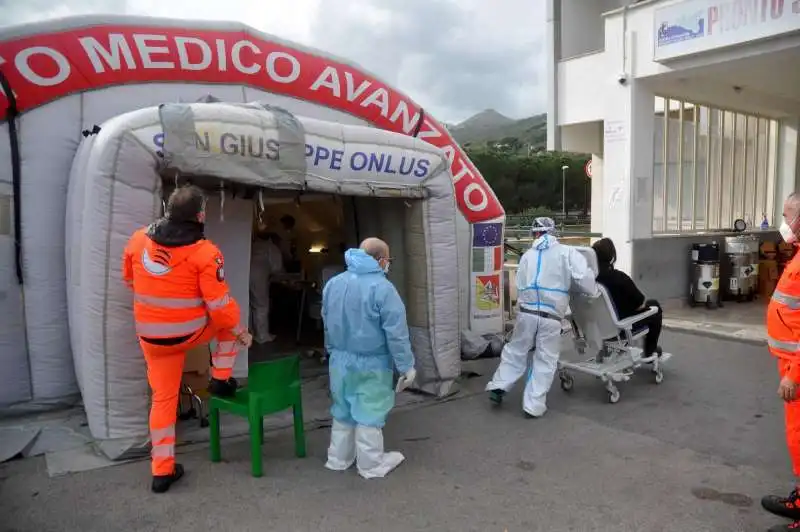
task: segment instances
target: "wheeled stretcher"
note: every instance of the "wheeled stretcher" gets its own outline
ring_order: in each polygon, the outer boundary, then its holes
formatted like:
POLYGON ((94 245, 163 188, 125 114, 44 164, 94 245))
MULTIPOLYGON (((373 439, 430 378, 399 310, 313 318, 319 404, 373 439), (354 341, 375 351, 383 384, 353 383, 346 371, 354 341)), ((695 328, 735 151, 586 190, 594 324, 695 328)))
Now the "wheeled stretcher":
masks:
MULTIPOLYGON (((651 307, 641 313, 622 320, 618 319, 613 303, 604 287, 598 285, 600 294, 595 297, 589 297, 582 294, 571 294, 571 311, 567 318, 571 323, 575 345, 579 355, 594 354, 587 359, 575 362, 559 360, 558 375, 563 390, 570 391, 574 385, 572 371, 587 374, 602 380, 607 391, 609 403, 617 403, 621 397, 616 383, 628 381, 638 368, 646 367, 651 373, 656 384, 663 382, 664 377, 663 366, 671 358, 671 354, 660 351, 649 357, 644 357, 643 349, 637 346, 647 333, 647 327, 642 322, 658 312, 657 307, 651 307)), ((586 259, 590 268, 596 275, 598 271, 597 260, 593 249, 580 246, 579 250, 586 259)))

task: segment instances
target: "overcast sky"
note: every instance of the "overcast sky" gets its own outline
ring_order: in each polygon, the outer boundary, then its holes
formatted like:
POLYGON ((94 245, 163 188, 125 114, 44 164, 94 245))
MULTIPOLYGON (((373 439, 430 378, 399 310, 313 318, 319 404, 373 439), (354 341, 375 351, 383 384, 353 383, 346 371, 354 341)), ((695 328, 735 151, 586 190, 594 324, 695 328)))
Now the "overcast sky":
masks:
POLYGON ((545 13, 543 0, 65 0, 0 0, 0 21, 6 25, 76 14, 101 13, 132 14, 184 18, 222 19, 242 21, 260 30, 341 56, 359 64, 410 96, 440 120, 456 123, 486 108, 493 108, 512 118, 521 118, 545 111, 543 41, 545 13))

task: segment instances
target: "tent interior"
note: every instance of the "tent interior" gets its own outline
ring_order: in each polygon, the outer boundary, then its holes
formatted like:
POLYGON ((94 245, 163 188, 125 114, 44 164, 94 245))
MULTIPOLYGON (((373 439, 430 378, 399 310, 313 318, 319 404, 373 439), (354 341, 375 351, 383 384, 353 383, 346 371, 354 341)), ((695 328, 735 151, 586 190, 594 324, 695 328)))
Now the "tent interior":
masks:
MULTIPOLYGON (((242 308, 243 317, 252 327, 254 318, 252 293, 249 289, 253 276, 262 276, 261 281, 269 284, 269 331, 274 340, 260 344, 254 342, 248 357, 250 363, 276 358, 301 348, 316 360, 323 354, 324 341, 321 314, 321 296, 325 281, 345 270, 344 251, 359 244, 365 237, 376 236, 389 243, 392 257, 405 257, 405 217, 422 211, 411 207, 421 203, 419 199, 346 196, 332 194, 250 187, 227 181, 221 194, 218 178, 182 176, 180 184, 191 183, 203 188, 208 196, 206 228, 206 236, 221 249, 226 258, 226 277, 242 308), (270 239, 280 251, 281 267, 279 272, 253 269, 253 263, 245 261, 259 238, 270 239)), ((388 276, 406 304, 408 291, 404 260, 394 260, 388 276)), ((175 187, 175 177, 162 177, 164 202, 175 187)))

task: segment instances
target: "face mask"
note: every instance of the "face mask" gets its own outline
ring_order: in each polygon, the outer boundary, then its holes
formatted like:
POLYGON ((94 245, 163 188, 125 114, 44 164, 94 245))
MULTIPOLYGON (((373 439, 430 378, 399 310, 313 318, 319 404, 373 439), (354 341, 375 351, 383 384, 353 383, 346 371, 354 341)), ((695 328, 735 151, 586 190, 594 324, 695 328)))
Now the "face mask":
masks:
POLYGON ((780 227, 779 226, 779 231, 781 235, 785 242, 791 244, 796 242, 797 238, 794 232, 791 228, 789 224, 784 220, 780 227))
POLYGON ((388 262, 386 262, 382 269, 384 274, 387 275, 388 275, 390 268, 390 263, 388 262))

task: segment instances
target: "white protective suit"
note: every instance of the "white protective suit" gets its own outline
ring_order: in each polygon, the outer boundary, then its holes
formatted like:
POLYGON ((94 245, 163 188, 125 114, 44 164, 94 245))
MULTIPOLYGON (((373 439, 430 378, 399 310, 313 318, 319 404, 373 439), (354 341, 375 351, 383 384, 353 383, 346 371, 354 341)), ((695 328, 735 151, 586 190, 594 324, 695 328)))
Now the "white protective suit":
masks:
POLYGON ((255 343, 260 344, 273 341, 276 336, 269 334, 270 286, 270 279, 272 274, 281 272, 283 268, 283 260, 280 248, 269 239, 257 238, 252 245, 250 271, 250 305, 253 328, 253 339, 255 343))
MULTIPOLYGON (((584 258, 575 248, 560 244, 554 236, 542 231, 530 249, 522 255, 517 272, 518 311, 512 338, 503 348, 500 364, 491 380, 486 387, 487 391, 504 393, 510 389, 528 369, 528 373, 523 398, 523 410, 534 418, 543 415, 546 410, 546 395, 550 388, 556 372, 560 351, 561 324, 569 303, 569 290, 573 288, 588 295, 596 295, 598 291, 593 273, 589 268, 584 258), (533 354, 529 369, 528 357, 531 350, 533 354)), ((550 223, 548 232, 554 229, 552 220, 547 219, 550 223)))

